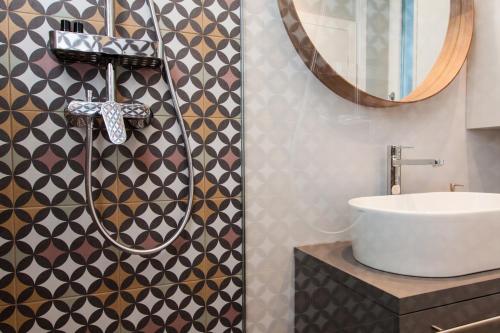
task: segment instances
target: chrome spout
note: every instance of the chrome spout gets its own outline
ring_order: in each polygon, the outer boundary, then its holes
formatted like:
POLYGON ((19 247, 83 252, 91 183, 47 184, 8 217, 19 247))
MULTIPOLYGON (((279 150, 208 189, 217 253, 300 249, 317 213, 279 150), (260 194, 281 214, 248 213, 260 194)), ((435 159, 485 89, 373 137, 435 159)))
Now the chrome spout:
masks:
POLYGON ((401 159, 399 160, 393 160, 393 164, 394 166, 413 165, 429 165, 437 167, 438 166, 442 166, 445 162, 441 160, 429 159, 407 159, 405 160, 401 159))

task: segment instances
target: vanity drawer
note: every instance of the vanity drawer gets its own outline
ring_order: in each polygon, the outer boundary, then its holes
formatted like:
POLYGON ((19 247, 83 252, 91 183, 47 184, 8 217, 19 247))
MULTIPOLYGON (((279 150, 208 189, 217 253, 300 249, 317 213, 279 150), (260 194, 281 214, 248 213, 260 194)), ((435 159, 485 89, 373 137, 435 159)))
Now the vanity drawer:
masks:
POLYGON ((452 304, 405 315, 400 317, 400 333, 433 333, 440 331, 431 327, 434 326, 442 329, 447 333, 449 329, 451 333, 491 333, 500 332, 500 294, 496 294, 488 296, 452 304), (477 323, 488 319, 492 319, 482 323, 477 323), (469 325, 475 323, 475 325, 469 325), (462 326, 464 327, 457 329, 462 326))

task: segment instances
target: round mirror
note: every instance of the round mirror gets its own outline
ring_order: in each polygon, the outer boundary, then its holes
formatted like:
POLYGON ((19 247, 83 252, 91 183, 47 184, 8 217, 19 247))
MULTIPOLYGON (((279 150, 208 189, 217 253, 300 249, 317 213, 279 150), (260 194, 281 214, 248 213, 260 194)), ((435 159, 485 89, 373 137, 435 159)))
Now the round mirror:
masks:
POLYGON ((375 107, 386 107, 423 100, 440 92, 453 80, 465 62, 471 43, 473 31, 473 0, 278 0, 283 21, 294 46, 304 62, 315 75, 330 89, 341 96, 359 104, 375 107))

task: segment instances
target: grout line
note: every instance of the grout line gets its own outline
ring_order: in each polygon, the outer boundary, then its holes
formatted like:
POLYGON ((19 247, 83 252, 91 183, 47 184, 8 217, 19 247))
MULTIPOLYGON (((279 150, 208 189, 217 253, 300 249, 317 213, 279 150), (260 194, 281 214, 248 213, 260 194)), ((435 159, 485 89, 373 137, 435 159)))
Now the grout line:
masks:
MULTIPOLYGON (((241 117, 240 115, 233 117, 213 115, 207 117, 203 116, 191 115, 183 115, 184 118, 193 119, 197 120, 200 119, 205 119, 228 120, 232 120, 241 121, 241 117)), ((20 109, 0 110, 0 111, 7 112, 7 111, 12 113, 15 112, 20 112, 18 113, 26 112, 30 113, 34 112, 41 113, 54 113, 59 114, 64 113, 64 109, 50 110, 48 111, 39 109, 21 108, 20 109)), ((163 109, 160 114, 156 113, 153 115, 154 117, 175 118, 175 116, 167 113, 163 113, 163 109)), ((8 84, 10 89, 11 84, 10 81, 8 84)))
POLYGON ((19 326, 18 311, 18 292, 17 269, 17 261, 18 263, 16 239, 17 232, 14 197, 14 150, 13 146, 14 132, 14 118, 12 110, 11 111, 13 100, 12 86, 10 78, 11 75, 12 55, 10 44, 11 30, 11 20, 8 9, 11 2, 7 1, 7 14, 6 18, 7 22, 7 58, 8 88, 7 86, 9 97, 8 102, 9 108, 10 144, 10 148, 9 152, 10 156, 10 166, 11 172, 10 189, 11 195, 10 199, 12 207, 12 213, 11 217, 13 237, 13 245, 12 249, 13 253, 13 279, 14 315, 14 328, 17 332, 19 326))
MULTIPOLYGON (((0 208, 0 211, 10 210, 10 209, 14 210, 33 209, 59 208, 61 209, 68 208, 84 207, 87 204, 83 203, 79 204, 78 203, 74 204, 58 205, 34 206, 23 206, 12 208, 0 208)), ((131 204, 152 203, 159 204, 164 203, 183 202, 187 201, 182 199, 180 200, 169 200, 147 201, 128 202, 116 203, 111 202, 103 203, 95 203, 96 208, 103 207, 117 206, 121 204, 131 204)), ((203 201, 203 199, 194 200, 197 202, 203 201)))
MULTIPOLYGON (((0 9, 2 11, 23 15, 40 16, 51 17, 60 19, 79 20, 83 20, 89 23, 95 23, 105 25, 104 17, 102 20, 92 19, 81 19, 76 17, 70 16, 63 16, 55 15, 43 14, 36 12, 32 12, 25 10, 11 10, 7 9, 0 9)), ((209 37, 223 39, 241 40, 241 31, 238 37, 229 37, 212 33, 206 34, 203 31, 201 33, 197 32, 193 32, 182 30, 172 30, 164 27, 160 27, 162 31, 166 31, 185 34, 209 37)), ((128 27, 144 29, 153 30, 152 27, 145 27, 137 24, 117 23, 116 26, 128 27)), ((203 23, 205 15, 202 12, 202 31, 205 24, 203 23)))
POLYGON ((202 279, 198 278, 200 279, 191 279, 180 282, 176 282, 162 283, 148 286, 144 286, 132 288, 128 288, 122 289, 123 291, 130 292, 140 291, 146 289, 157 288, 162 287, 166 287, 178 285, 193 284, 205 281, 207 279, 202 279))
MULTIPOLYGON (((14 322, 15 328, 14 328, 17 332, 18 330, 18 329, 20 322, 19 324, 18 313, 18 309, 17 311, 18 307, 16 302, 14 309, 14 322)), ((17 300, 16 301, 17 303, 17 300)))
POLYGON ((15 306, 20 305, 26 305, 42 303, 54 301, 67 301, 72 299, 76 299, 84 297, 92 297, 92 296, 96 297, 103 296, 107 296, 118 293, 117 290, 113 290, 115 291, 103 292, 99 293, 81 294, 72 295, 55 298, 36 300, 37 301, 23 302, 19 303, 15 306))

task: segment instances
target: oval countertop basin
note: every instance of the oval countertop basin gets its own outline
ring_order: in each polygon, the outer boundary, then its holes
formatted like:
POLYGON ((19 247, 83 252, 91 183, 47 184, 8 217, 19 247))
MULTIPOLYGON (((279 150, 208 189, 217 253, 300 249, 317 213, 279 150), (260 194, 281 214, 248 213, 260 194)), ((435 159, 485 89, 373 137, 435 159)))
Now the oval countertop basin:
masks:
POLYGON ((352 232, 354 257, 361 263, 376 269, 398 274, 422 277, 448 277, 464 275, 500 268, 500 194, 456 192, 444 192, 356 198, 349 201, 352 211, 352 232))

